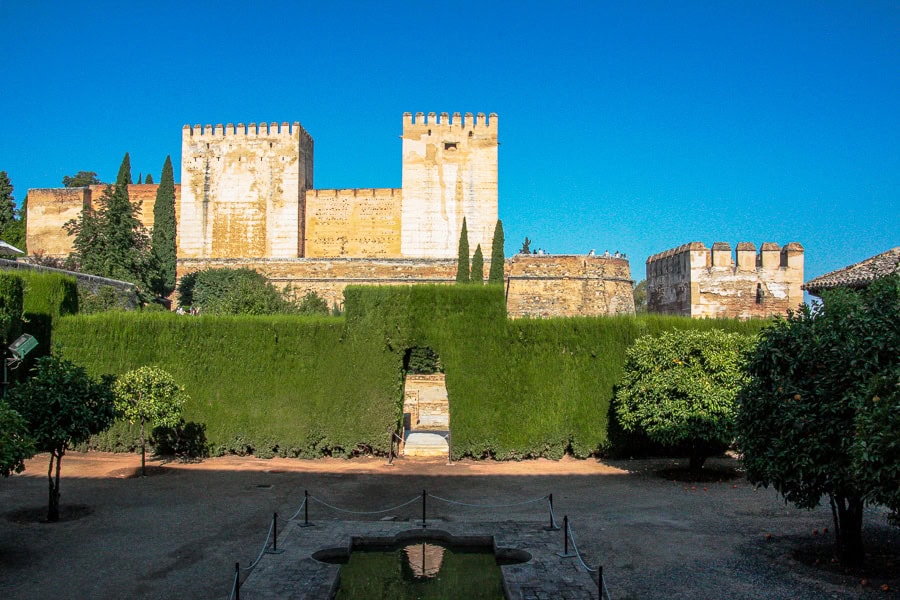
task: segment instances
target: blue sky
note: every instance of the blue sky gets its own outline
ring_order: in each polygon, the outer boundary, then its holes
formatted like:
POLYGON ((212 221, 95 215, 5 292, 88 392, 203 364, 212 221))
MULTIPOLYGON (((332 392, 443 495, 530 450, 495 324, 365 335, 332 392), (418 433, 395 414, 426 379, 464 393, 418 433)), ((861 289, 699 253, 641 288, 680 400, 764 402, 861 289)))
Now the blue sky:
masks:
POLYGON ((630 256, 633 279, 642 280, 648 255, 691 241, 801 242, 806 249, 807 279, 900 245, 900 2, 458 2, 450 4, 387 2, 68 2, 0 0, 0 170, 8 171, 20 202, 28 188, 59 186, 63 176, 88 169, 111 181, 126 150, 131 154, 134 175, 151 172, 157 179, 167 153, 179 164, 181 126, 186 123, 300 121, 315 139, 315 183, 317 188, 400 187, 400 135, 402 112, 497 112, 500 118, 500 215, 505 225, 507 256, 516 251, 526 235, 547 252, 625 251, 630 256))

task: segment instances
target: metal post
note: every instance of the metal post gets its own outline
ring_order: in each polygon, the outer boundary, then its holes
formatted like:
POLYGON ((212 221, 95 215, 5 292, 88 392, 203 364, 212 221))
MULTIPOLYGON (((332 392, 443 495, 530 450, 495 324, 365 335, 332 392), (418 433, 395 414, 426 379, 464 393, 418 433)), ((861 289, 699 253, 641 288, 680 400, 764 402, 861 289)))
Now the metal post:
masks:
POLYGON ((235 562, 235 581, 234 585, 235 593, 234 600, 240 600, 240 571, 239 562, 235 562))
POLYGON ((569 532, 568 521, 568 517, 566 514, 564 517, 564 551, 561 553, 557 553, 558 556, 562 558, 570 558, 576 555, 572 553, 569 553, 568 546, 569 532))
POLYGON ((273 522, 272 526, 273 532, 273 545, 271 549, 266 550, 266 554, 279 554, 284 552, 284 550, 277 550, 277 534, 278 536, 277 527, 277 511, 273 515, 273 522))
POLYGON ((422 527, 427 529, 426 514, 426 504, 427 492, 423 488, 422 497, 423 504, 422 509, 422 527))
POLYGON ((550 517, 550 521, 548 526, 544 529, 547 531, 554 531, 559 529, 559 527, 555 525, 554 517, 553 512, 553 493, 549 494, 550 517))
POLYGON ((602 565, 598 565, 598 599, 603 600, 603 569, 602 565))
POLYGON ((308 490, 304 490, 304 523, 299 526, 302 527, 309 527, 315 524, 310 523, 308 517, 309 497, 308 490))

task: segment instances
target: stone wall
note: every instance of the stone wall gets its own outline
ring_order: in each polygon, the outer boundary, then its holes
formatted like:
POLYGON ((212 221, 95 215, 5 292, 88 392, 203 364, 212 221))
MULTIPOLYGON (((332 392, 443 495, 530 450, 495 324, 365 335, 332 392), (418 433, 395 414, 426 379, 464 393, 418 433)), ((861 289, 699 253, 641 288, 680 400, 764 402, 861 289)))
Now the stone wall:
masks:
POLYGON ((506 261, 507 289, 507 311, 510 317, 543 317, 634 314, 633 287, 628 260, 589 255, 536 255, 518 254, 506 261))
POLYGON ((464 216, 466 218, 470 253, 480 244, 484 253, 489 254, 498 214, 498 119, 494 113, 489 116, 454 113, 452 121, 447 113, 429 113, 427 119, 423 113, 404 113, 402 139, 402 188, 403 192, 401 253, 405 257, 452 258, 457 256, 459 237, 464 216))
POLYGON ((442 284, 455 282, 457 260, 411 259, 319 258, 290 259, 178 259, 177 274, 179 278, 185 274, 205 268, 251 268, 263 274, 271 284, 283 289, 289 287, 290 294, 299 299, 311 290, 325 299, 330 306, 343 306, 343 289, 349 285, 407 285, 417 283, 442 284))
POLYGON ((717 242, 710 249, 700 242, 692 242, 650 257, 646 262, 648 311, 702 318, 762 318, 784 313, 802 303, 803 261, 803 247, 794 241, 782 247, 770 242, 763 243, 758 254, 754 244, 746 242, 739 243, 734 254, 729 243, 717 242))
POLYGON ((327 257, 368 257, 399 258, 401 254, 401 210, 402 194, 400 189, 344 189, 340 190, 310 190, 306 192, 304 256, 312 258, 327 257))
POLYGON ((312 188, 313 141, 308 133, 297 122, 278 124, 224 125, 184 127, 182 131, 181 202, 178 223, 180 234, 178 255, 184 258, 249 258, 289 258, 302 256, 303 202, 306 190, 312 188))
MULTIPOLYGON (((85 205, 97 209, 98 202, 107 186, 103 184, 85 187, 71 188, 29 189, 27 207, 28 219, 26 244, 30 255, 39 254, 62 258, 67 256, 73 252, 72 239, 62 227, 68 220, 78 220, 85 205)), ((153 209, 159 184, 133 184, 128 187, 130 201, 139 208, 138 218, 148 230, 152 229, 154 221, 153 209)), ((180 199, 180 185, 175 184, 175 203, 177 216, 180 199)))

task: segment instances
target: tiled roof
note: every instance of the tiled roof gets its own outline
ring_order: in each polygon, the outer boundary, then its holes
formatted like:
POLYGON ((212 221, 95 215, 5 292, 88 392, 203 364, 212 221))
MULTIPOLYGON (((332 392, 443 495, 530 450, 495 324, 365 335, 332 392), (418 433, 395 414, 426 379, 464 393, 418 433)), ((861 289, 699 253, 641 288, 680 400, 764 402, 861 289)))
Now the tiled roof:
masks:
POLYGON ((900 274, 900 247, 896 247, 888 251, 841 269, 836 270, 808 281, 801 288, 815 295, 821 291, 840 286, 851 287, 864 287, 874 280, 892 274, 900 274))

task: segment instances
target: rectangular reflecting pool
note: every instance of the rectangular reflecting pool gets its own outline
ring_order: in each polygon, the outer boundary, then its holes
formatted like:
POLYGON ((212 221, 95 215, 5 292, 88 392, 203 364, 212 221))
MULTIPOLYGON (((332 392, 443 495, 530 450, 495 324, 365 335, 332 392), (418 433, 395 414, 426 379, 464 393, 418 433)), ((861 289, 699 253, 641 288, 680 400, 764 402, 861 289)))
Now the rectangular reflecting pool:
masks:
POLYGON ((500 566, 492 548, 483 546, 463 547, 437 540, 399 542, 389 546, 374 546, 353 550, 346 562, 341 566, 339 587, 335 599, 340 600, 368 600, 387 599, 410 600, 442 600, 454 598, 464 598, 472 600, 503 600, 505 596, 500 566))

